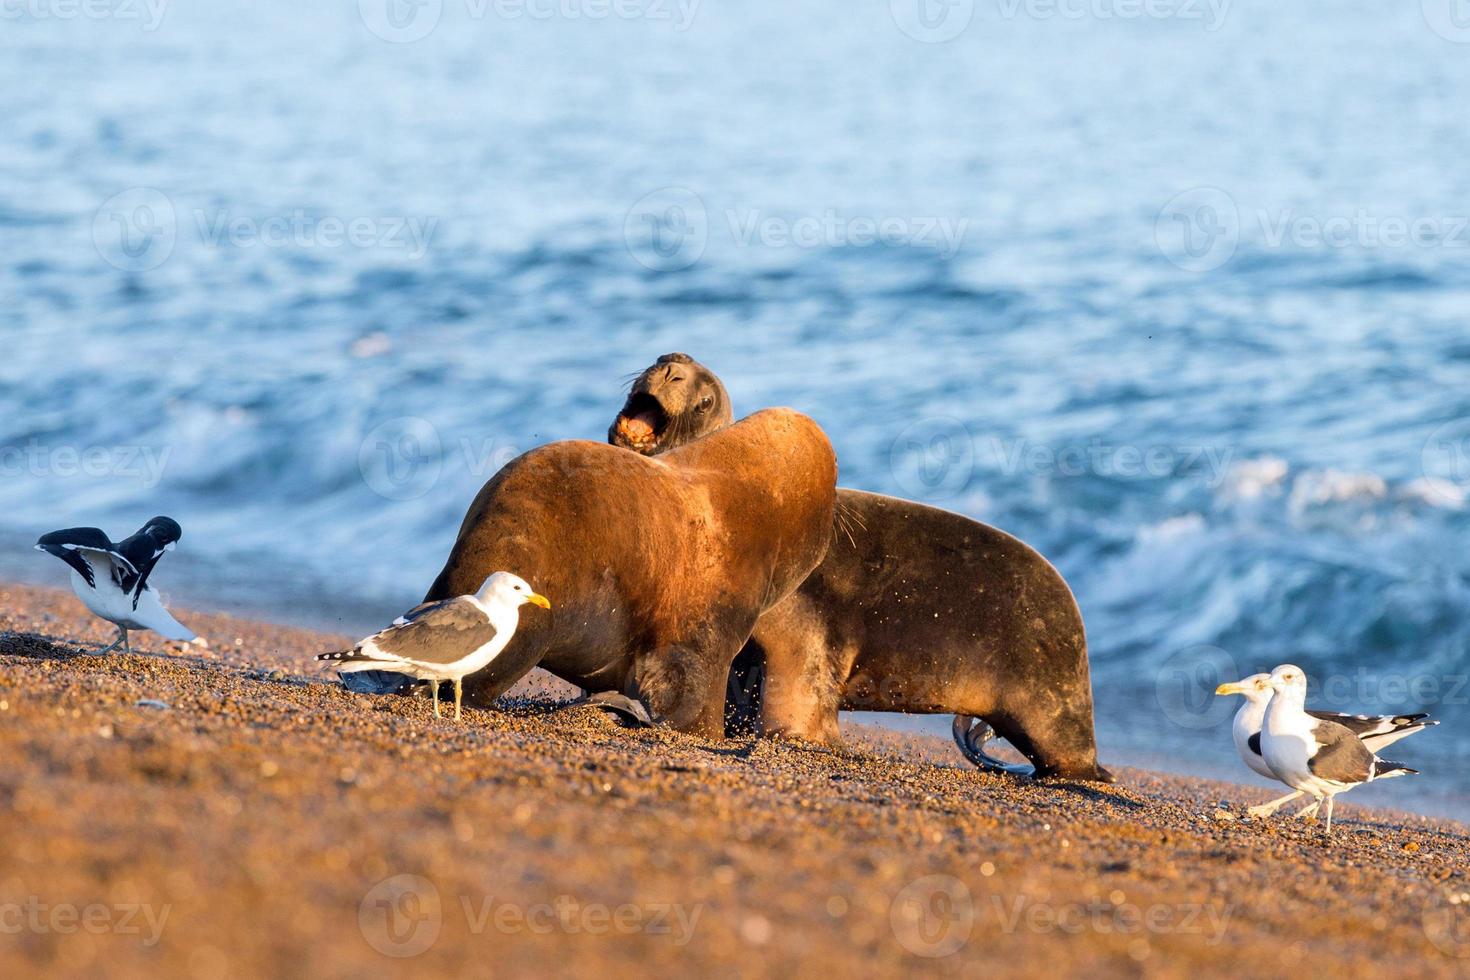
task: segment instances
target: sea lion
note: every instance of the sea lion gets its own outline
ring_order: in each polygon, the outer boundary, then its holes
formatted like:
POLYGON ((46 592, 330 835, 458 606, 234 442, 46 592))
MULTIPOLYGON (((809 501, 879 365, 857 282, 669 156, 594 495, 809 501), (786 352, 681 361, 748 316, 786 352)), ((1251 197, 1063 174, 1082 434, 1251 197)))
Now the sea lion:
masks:
MULTIPOLYGON (((990 729, 970 724, 977 716, 1031 760, 1035 775, 1109 781, 1114 777, 1098 764, 1085 632, 1076 600, 1057 570, 1038 553, 1006 532, 940 509, 877 494, 839 488, 833 540, 822 563, 791 597, 761 617, 730 681, 732 702, 760 687, 758 712, 764 731, 831 743, 838 742, 838 709, 957 714, 954 737, 976 765, 995 766, 981 749, 990 729), (764 679, 753 683, 748 674, 764 657, 764 679)), ((724 386, 712 372, 684 354, 669 354, 640 374, 608 435, 612 443, 645 454, 677 452, 727 425, 731 415, 724 386)))
POLYGON ((452 552, 425 600, 436 601, 472 592, 496 569, 512 568, 552 601, 551 612, 525 618, 512 641, 490 666, 466 679, 471 703, 488 703, 536 665, 591 692, 617 692, 642 701, 654 717, 677 729, 716 738, 724 734, 725 687, 731 662, 746 641, 758 617, 787 598, 820 562, 831 540, 837 463, 829 440, 813 420, 788 409, 770 408, 695 442, 652 458, 601 443, 576 441, 546 445, 512 460, 486 484, 468 510, 452 552))

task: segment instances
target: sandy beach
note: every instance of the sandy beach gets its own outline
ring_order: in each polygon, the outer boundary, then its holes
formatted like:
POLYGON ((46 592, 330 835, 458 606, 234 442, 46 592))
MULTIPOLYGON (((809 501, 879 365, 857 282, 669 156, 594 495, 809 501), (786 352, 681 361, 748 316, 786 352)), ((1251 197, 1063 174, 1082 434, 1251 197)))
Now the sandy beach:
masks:
POLYGON ((1121 768, 1117 786, 1035 783, 972 771, 940 740, 853 726, 847 752, 750 739, 708 742, 662 730, 627 730, 553 681, 528 679, 495 709, 436 719, 425 699, 351 696, 310 659, 347 639, 216 615, 180 612, 213 645, 189 648, 138 634, 132 655, 93 655, 111 632, 60 590, 0 586, 0 967, 6 975, 246 976, 271 972, 343 977, 429 971, 443 975, 773 975, 824 965, 834 975, 893 975, 921 970, 985 976, 1387 975, 1462 976, 1470 965, 1469 830, 1454 821, 1341 805, 1330 841, 1315 822, 1246 820, 1243 807, 1269 798, 1267 791, 1121 768))

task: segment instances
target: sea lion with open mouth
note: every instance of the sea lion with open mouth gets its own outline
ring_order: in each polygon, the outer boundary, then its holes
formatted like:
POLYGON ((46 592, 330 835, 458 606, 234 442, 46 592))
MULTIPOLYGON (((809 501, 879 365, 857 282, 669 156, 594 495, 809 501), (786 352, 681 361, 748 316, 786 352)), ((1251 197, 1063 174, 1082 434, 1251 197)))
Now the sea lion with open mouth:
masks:
POLYGON ((470 593, 495 569, 512 568, 552 601, 551 611, 523 618, 514 639, 490 665, 465 680, 470 703, 487 704, 536 665, 591 692, 616 692, 642 702, 653 716, 677 729, 712 737, 724 736, 725 685, 731 664, 759 617, 788 597, 820 562, 831 539, 837 462, 829 440, 813 420, 789 409, 767 409, 684 447, 650 458, 597 442, 571 441, 542 446, 511 461, 487 483, 470 507, 447 563, 425 598, 430 602, 470 593))
MULTIPOLYGON (((837 743, 839 709, 957 714, 953 735, 967 758, 983 768, 1009 768, 985 755, 984 744, 992 729, 1033 762, 1035 775, 1113 781, 1097 760, 1087 647, 1080 611, 1062 576, 1039 554, 1011 535, 957 514, 882 495, 839 488, 831 546, 821 564, 791 597, 761 617, 730 681, 732 701, 758 692, 760 724, 766 732, 837 743)), ((732 417, 725 389, 714 373, 682 353, 663 356, 639 376, 609 433, 611 443, 645 454, 677 453, 719 433, 732 417)))

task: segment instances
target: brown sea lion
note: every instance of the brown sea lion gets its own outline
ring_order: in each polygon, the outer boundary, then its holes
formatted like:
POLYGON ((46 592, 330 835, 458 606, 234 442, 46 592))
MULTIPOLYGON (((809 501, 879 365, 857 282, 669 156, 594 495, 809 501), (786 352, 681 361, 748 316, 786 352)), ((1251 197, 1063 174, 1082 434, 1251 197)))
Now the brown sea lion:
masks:
POLYGON ((489 667, 465 680, 471 703, 488 703, 536 665, 591 692, 617 692, 642 701, 655 717, 680 730, 722 737, 726 682, 731 662, 748 638, 757 618, 789 596, 821 560, 831 539, 837 462, 827 437, 811 419, 788 409, 771 409, 756 413, 706 438, 651 459, 594 441, 561 442, 538 448, 510 462, 486 484, 470 507, 447 563, 425 598, 430 602, 470 593, 494 570, 511 569, 552 600, 550 612, 525 616, 512 642, 489 667))
MULTIPOLYGON (((995 766, 982 750, 989 728, 971 725, 977 716, 1031 760, 1037 775, 1111 781, 1113 776, 1098 764, 1085 632, 1077 602, 1059 573, 1039 553, 1001 530, 941 509, 870 493, 839 488, 833 542, 820 566, 790 598, 762 616, 731 680, 732 701, 759 687, 761 726, 768 732, 836 743, 839 709, 957 714, 954 737, 976 765, 995 766), (764 678, 754 684, 749 677, 763 659, 764 678)), ((610 442, 649 455, 683 451, 728 424, 732 416, 725 388, 713 373, 684 354, 669 354, 640 374, 609 433, 610 442)))

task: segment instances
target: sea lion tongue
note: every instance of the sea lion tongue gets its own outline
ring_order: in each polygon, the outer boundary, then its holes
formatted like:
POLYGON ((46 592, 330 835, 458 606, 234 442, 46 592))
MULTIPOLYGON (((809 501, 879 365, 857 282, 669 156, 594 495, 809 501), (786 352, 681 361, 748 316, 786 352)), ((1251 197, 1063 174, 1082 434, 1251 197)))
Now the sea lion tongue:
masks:
POLYGON ((621 416, 617 422, 619 433, 632 444, 641 445, 651 440, 654 436, 653 414, 650 410, 629 416, 621 416))

